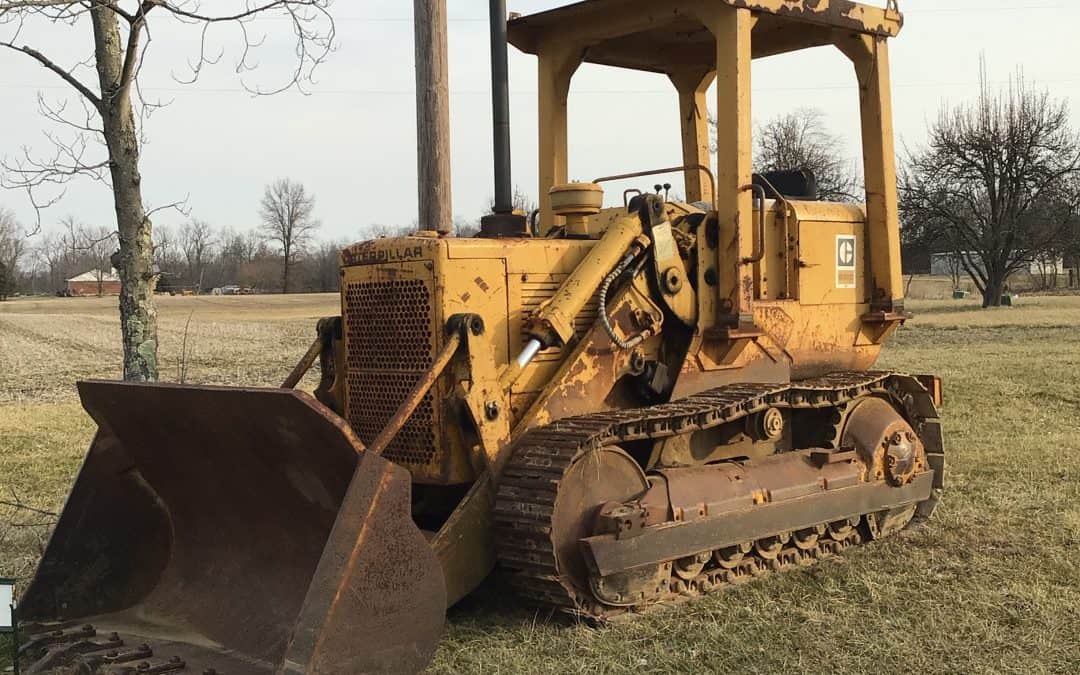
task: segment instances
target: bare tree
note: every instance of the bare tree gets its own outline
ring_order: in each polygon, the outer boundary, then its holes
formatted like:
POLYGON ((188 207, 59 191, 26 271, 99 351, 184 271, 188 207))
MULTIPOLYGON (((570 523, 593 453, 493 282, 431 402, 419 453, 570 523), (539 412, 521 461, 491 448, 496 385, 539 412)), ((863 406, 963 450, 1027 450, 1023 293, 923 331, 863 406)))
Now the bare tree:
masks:
POLYGON ((189 282, 195 285, 197 294, 202 292, 203 280, 206 265, 211 255, 215 240, 211 227, 207 222, 199 220, 191 220, 182 226, 180 232, 180 246, 186 259, 189 282))
POLYGON ((842 139, 828 131, 824 113, 815 108, 803 108, 789 113, 780 115, 757 127, 754 139, 754 159, 755 171, 761 173, 776 171, 809 169, 816 179, 819 198, 830 201, 857 201, 862 199, 861 193, 862 189, 855 163, 842 153, 844 145, 842 139))
POLYGON ((253 94, 272 93, 303 84, 331 50, 335 32, 328 10, 330 0, 248 0, 228 4, 234 9, 217 14, 204 13, 199 3, 187 0, 0 0, 0 47, 36 61, 77 92, 81 111, 69 111, 66 103, 51 103, 39 95, 39 108, 46 119, 65 132, 48 134, 53 149, 40 158, 25 149, 14 160, 4 160, 1 186, 25 191, 41 222, 41 211, 61 199, 65 184, 77 178, 90 178, 110 185, 113 195, 120 248, 114 262, 121 278, 120 310, 125 380, 156 380, 157 376, 157 319, 153 295, 155 281, 151 216, 156 210, 144 205, 140 164, 144 116, 161 104, 144 100, 140 93, 139 75, 153 36, 169 36, 185 25, 201 33, 200 50, 183 81, 194 82, 205 66, 217 63, 223 54, 212 49, 207 36, 212 25, 235 26, 242 44, 236 70, 242 73, 254 69, 254 52, 266 42, 265 37, 252 32, 252 20, 271 14, 285 19, 295 39, 296 66, 282 84, 268 89, 243 83, 253 94), (95 53, 71 67, 22 41, 22 35, 42 35, 41 24, 48 24, 51 35, 64 28, 92 33, 95 53))
MULTIPOLYGON (((513 190, 512 199, 512 207, 514 211, 528 215, 537 209, 537 203, 529 194, 516 185, 513 190)), ((495 213, 495 199, 493 196, 489 198, 489 213, 495 213)))
POLYGON ((314 217, 315 200, 313 195, 309 194, 303 184, 286 179, 279 179, 266 187, 260 208, 260 214, 262 221, 262 230, 267 237, 279 247, 282 255, 282 291, 287 294, 290 289, 290 272, 298 256, 303 250, 320 224, 314 217))
POLYGON ((238 232, 229 228, 225 228, 221 232, 219 238, 219 251, 216 263, 216 275, 219 285, 230 285, 238 283, 243 266, 249 263, 254 259, 258 247, 259 239, 252 233, 238 232))
POLYGON ((456 217, 453 222, 453 232, 455 237, 462 238, 466 238, 475 237, 480 231, 480 224, 479 220, 460 217, 456 217))
POLYGON ((382 238, 407 236, 417 231, 417 225, 390 225, 375 223, 360 229, 360 235, 363 240, 382 238))
POLYGON ((115 229, 105 226, 99 226, 92 228, 85 227, 81 231, 79 247, 84 251, 84 257, 92 267, 93 273, 97 282, 98 297, 103 297, 105 278, 113 273, 112 261, 117 248, 117 234, 115 229))
POLYGON ((14 289, 20 262, 25 251, 25 239, 13 212, 0 206, 0 300, 6 299, 14 289))
POLYGON ((340 268, 341 251, 347 244, 341 242, 327 241, 319 244, 315 249, 310 262, 310 288, 318 292, 333 292, 339 290, 341 281, 340 268))
POLYGON ((48 284, 52 291, 59 291, 67 274, 66 248, 62 236, 58 233, 50 232, 43 235, 37 242, 34 248, 34 253, 40 262, 45 266, 48 276, 48 284))
POLYGON ((184 257, 178 234, 175 229, 166 225, 156 225, 154 229, 154 262, 158 272, 156 286, 157 292, 172 292, 176 284, 176 280, 183 275, 184 265, 184 257))
POLYGON ((1078 206, 1068 220, 1068 226, 1064 234, 1063 259, 1069 278, 1069 288, 1080 287, 1080 206, 1078 206))
POLYGON ((927 147, 909 153, 900 179, 901 209, 906 229, 947 252, 952 252, 982 294, 984 306, 1000 306, 1007 279, 1043 253, 1054 248, 1067 233, 1080 198, 1080 138, 1071 127, 1067 103, 1050 98, 1049 92, 1033 90, 1018 76, 1003 90, 990 90, 984 71, 980 96, 972 102, 943 108, 936 122, 930 126, 927 147))
POLYGON ((60 292, 66 279, 86 270, 77 268, 82 264, 82 253, 79 246, 83 228, 73 216, 66 216, 60 222, 58 228, 50 228, 43 232, 36 242, 34 249, 36 257, 46 268, 48 276, 48 284, 53 291, 60 292))
POLYGON ((172 227, 165 225, 157 225, 154 229, 154 260, 156 265, 161 269, 170 268, 176 264, 180 256, 178 238, 172 227))
POLYGON ((49 285, 58 292, 67 278, 89 272, 95 273, 99 295, 103 292, 104 279, 112 270, 112 262, 117 246, 117 236, 115 228, 104 226, 92 227, 79 222, 74 216, 65 216, 57 227, 47 229, 37 241, 34 253, 39 264, 43 264, 47 271, 49 285))
MULTIPOLYGON (((513 191, 511 202, 513 210, 530 218, 538 208, 534 198, 515 184, 513 191)), ((455 217, 453 224, 453 232, 455 237, 462 238, 474 237, 481 231, 481 218, 472 219, 463 217, 455 217)), ((495 198, 491 195, 487 213, 495 213, 495 198)), ((411 233, 416 227, 411 228, 384 228, 391 231, 398 229, 404 230, 403 234, 411 233)))

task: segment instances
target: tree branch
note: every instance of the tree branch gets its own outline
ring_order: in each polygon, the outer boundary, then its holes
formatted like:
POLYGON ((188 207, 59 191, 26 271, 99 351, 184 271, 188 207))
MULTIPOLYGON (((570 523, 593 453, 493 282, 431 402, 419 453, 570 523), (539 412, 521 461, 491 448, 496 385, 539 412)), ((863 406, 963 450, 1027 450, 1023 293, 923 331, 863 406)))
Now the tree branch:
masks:
POLYGON ((96 107, 100 109, 102 102, 100 98, 68 71, 64 69, 40 52, 26 45, 20 47, 8 42, 0 42, 0 46, 23 53, 38 61, 42 66, 56 74, 80 93, 96 107))

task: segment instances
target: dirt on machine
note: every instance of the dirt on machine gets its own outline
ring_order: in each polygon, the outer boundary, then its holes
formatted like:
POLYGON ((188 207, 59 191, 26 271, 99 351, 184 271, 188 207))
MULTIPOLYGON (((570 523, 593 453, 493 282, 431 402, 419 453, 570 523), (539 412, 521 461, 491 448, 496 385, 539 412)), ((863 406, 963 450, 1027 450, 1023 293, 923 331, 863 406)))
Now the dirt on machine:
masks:
POLYGON ((591 0, 505 22, 505 6, 493 0, 497 204, 476 238, 458 238, 430 230, 354 244, 341 252, 341 315, 319 321, 312 346, 278 390, 91 381, 78 383, 82 402, 99 429, 35 576, 22 596, 20 660, 24 673, 415 673, 430 663, 447 611, 499 568, 526 603, 599 622, 675 604, 769 573, 812 564, 930 517, 944 484, 939 379, 873 370, 881 348, 904 321, 888 46, 904 23, 896 6, 793 0, 591 0), (819 201, 809 170, 757 175, 752 171, 751 62, 756 58, 831 45, 849 58, 859 85, 866 205, 819 201), (567 104, 572 76, 584 62, 668 75, 678 99, 682 162, 666 167, 619 167, 588 183, 568 183, 567 104), (524 215, 511 207, 505 101, 506 41, 538 59, 540 209, 524 215), (317 361, 322 379, 312 395, 293 388, 317 361), (649 184, 682 179, 684 200, 649 184), (713 86, 716 128, 711 142, 707 111, 713 86))

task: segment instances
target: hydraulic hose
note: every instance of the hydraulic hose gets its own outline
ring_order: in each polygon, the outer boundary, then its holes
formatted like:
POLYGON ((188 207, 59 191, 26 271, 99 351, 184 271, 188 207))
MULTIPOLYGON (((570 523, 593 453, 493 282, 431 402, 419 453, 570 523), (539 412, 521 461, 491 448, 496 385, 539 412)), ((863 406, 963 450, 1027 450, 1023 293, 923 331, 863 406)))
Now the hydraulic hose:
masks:
POLYGON ((634 261, 635 253, 628 253, 604 280, 599 290, 599 300, 598 313, 604 330, 613 343, 621 350, 630 350, 642 343, 648 336, 648 331, 643 331, 625 341, 617 335, 611 323, 607 313, 607 296, 611 286, 630 266, 634 261))

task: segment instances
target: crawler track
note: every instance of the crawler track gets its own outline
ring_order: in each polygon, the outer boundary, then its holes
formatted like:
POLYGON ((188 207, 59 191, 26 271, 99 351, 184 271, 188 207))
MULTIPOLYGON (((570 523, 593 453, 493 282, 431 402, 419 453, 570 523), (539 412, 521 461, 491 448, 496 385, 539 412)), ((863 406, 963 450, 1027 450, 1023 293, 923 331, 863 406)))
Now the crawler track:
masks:
MULTIPOLYGON (((752 549, 740 560, 723 565, 711 560, 696 576, 671 574, 667 592, 645 604, 629 607, 604 606, 559 568, 550 532, 560 480, 578 458, 602 447, 646 439, 660 439, 729 423, 772 407, 792 409, 834 408, 839 412, 851 402, 868 395, 888 398, 903 412, 922 439, 939 479, 943 462, 941 436, 936 412, 928 394, 914 378, 896 373, 835 373, 826 377, 789 384, 747 384, 724 387, 674 402, 644 409, 616 411, 568 418, 529 432, 519 442, 501 480, 495 506, 496 533, 499 561, 511 574, 512 584, 521 595, 543 606, 581 616, 604 619, 662 604, 684 601, 766 573, 809 564, 877 536, 876 514, 865 514, 850 528, 832 526, 813 544, 800 547, 791 542, 776 554, 770 550, 767 559, 752 549)), ((936 497, 918 506, 918 517, 927 517, 936 503, 936 497)))

